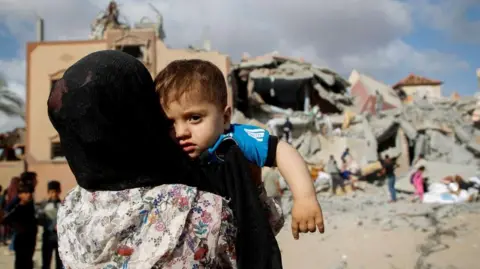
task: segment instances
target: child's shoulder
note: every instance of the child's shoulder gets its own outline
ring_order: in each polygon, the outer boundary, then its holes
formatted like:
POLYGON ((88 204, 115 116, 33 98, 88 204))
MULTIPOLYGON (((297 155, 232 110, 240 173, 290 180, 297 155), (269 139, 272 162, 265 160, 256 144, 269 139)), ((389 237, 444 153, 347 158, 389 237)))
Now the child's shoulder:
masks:
POLYGON ((268 142, 269 136, 269 132, 265 129, 255 126, 251 125, 237 124, 232 124, 229 134, 233 137, 233 139, 239 143, 264 143, 268 142))

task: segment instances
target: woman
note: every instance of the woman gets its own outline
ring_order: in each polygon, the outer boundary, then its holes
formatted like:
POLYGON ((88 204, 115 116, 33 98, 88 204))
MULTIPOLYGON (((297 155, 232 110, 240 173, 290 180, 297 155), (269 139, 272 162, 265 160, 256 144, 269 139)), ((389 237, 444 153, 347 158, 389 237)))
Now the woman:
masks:
POLYGON ((48 111, 51 122, 59 134, 65 156, 78 184, 66 197, 63 206, 59 209, 57 226, 60 256, 66 268, 233 268, 281 268, 280 252, 253 183, 242 189, 234 184, 245 178, 228 178, 231 162, 247 171, 249 166, 236 146, 225 157, 230 161, 219 167, 205 169, 188 158, 169 136, 169 123, 163 113, 148 70, 135 58, 117 51, 100 51, 88 55, 70 67, 52 89, 48 101, 48 111))

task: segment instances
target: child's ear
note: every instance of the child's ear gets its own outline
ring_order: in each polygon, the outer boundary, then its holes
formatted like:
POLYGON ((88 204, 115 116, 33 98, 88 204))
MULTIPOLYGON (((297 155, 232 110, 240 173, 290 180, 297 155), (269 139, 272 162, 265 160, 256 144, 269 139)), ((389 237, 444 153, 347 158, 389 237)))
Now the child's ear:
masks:
POLYGON ((224 129, 229 129, 230 127, 230 123, 232 114, 232 110, 230 106, 227 106, 224 111, 224 129))

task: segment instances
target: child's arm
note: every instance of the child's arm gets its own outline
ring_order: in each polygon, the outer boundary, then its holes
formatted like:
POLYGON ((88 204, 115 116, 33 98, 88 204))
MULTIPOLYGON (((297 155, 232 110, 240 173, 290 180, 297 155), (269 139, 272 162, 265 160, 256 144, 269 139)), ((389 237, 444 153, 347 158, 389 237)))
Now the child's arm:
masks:
MULTIPOLYGON (((232 124, 230 135, 242 151, 248 160, 259 167, 277 165, 282 175, 285 179, 290 187, 294 196, 294 205, 292 211, 292 233, 297 240, 299 232, 315 231, 317 226, 322 234, 324 230, 322 213, 318 202, 313 184, 309 172, 303 159, 297 151, 284 141, 279 141, 277 137, 271 136, 266 130, 253 126, 236 124, 232 124)), ((256 182, 260 181, 261 173, 253 173, 254 181, 256 182)))
POLYGON ((283 141, 279 141, 276 152, 276 159, 275 157, 276 165, 282 175, 288 184, 292 192, 294 200, 300 199, 302 198, 315 196, 316 198, 316 193, 306 163, 297 150, 287 143, 283 141))
POLYGON ((298 239, 300 232, 304 233, 309 231, 314 232, 317 227, 320 233, 324 232, 323 214, 317 199, 315 189, 305 162, 297 150, 284 141, 279 141, 277 147, 275 160, 278 168, 292 191, 294 202, 292 210, 292 233, 295 239, 298 239))

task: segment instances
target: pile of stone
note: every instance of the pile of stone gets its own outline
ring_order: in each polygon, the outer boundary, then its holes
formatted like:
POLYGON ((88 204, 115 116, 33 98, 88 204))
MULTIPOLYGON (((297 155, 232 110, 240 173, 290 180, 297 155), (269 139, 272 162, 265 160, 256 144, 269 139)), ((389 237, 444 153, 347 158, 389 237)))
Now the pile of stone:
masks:
MULTIPOLYGON (((398 175, 408 177, 412 163, 422 154, 426 161, 427 175, 432 182, 440 180, 446 176, 459 175, 465 179, 476 176, 480 166, 479 158, 480 150, 480 131, 473 126, 472 114, 476 107, 476 98, 463 97, 457 100, 446 99, 434 101, 418 100, 401 108, 383 111, 377 115, 356 115, 348 111, 342 114, 323 114, 319 117, 303 112, 277 108, 273 106, 266 106, 262 108, 268 116, 276 115, 277 126, 283 124, 288 116, 296 129, 294 133, 295 139, 293 144, 308 163, 313 165, 325 163, 330 155, 334 155, 338 160, 345 149, 349 147, 352 157, 363 167, 367 167, 386 155, 397 159, 399 166, 398 175), (278 117, 279 113, 284 117, 278 117)), ((407 179, 400 183, 398 188, 409 191, 413 190, 407 179)), ((243 118, 239 122, 252 124, 252 120, 249 120, 237 111, 234 118, 243 118)), ((269 129, 269 122, 263 116, 256 124, 269 129)), ((367 169, 370 173, 376 171, 367 169)))

